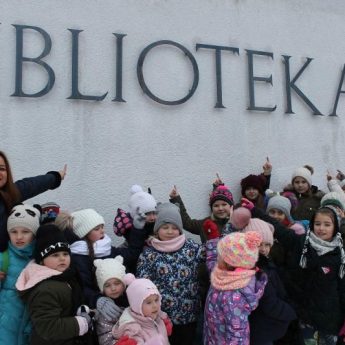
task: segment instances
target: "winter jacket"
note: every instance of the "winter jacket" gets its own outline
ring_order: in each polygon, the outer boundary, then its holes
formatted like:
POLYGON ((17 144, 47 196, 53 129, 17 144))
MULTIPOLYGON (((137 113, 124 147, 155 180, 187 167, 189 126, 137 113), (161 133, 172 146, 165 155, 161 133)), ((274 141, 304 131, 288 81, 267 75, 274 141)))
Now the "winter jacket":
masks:
MULTIPOLYGON (((79 272, 82 282, 84 294, 86 298, 86 302, 90 308, 96 308, 97 299, 101 296, 95 277, 95 269, 93 262, 95 258, 113 258, 119 255, 123 257, 125 266, 130 265, 137 262, 137 260, 142 250, 145 240, 145 232, 135 228, 133 228, 130 233, 129 243, 128 247, 114 247, 109 244, 109 250, 105 248, 106 250, 104 254, 100 253, 94 258, 90 257, 85 241, 80 241, 80 246, 86 250, 78 250, 78 244, 74 243, 72 244, 71 249, 72 254, 71 256, 73 265, 79 272)), ((109 239, 109 237, 105 236, 109 239)))
MULTIPOLYGON (((29 178, 25 178, 21 180, 15 182, 15 184, 18 189, 20 198, 17 202, 22 202, 33 197, 38 195, 50 189, 55 189, 59 187, 61 183, 61 177, 59 173, 54 171, 51 171, 44 175, 29 178)), ((0 252, 6 250, 8 244, 9 238, 7 230, 7 224, 8 212, 5 204, 0 194, 0 252)))
MULTIPOLYGON (((249 345, 250 338, 248 315, 257 307, 259 300, 263 294, 265 286, 267 282, 267 275, 261 271, 256 273, 251 279, 248 285, 241 289, 229 290, 219 290, 211 285, 208 294, 205 306, 204 319, 204 344, 211 345, 249 345)), ((217 246, 218 240, 209 240, 206 244, 206 260, 208 269, 211 273, 217 262, 217 246)))
MULTIPOLYGON (((111 320, 106 319, 101 313, 98 313, 96 319, 96 327, 99 345, 113 345, 115 341, 115 340, 113 336, 112 331, 113 326, 117 323, 118 319, 118 318, 111 320)), ((125 308, 129 306, 129 304, 126 295, 123 295, 118 298, 113 300, 114 302, 117 306, 125 308)))
POLYGON ((178 197, 171 198, 169 202, 179 205, 182 221, 184 230, 185 230, 193 234, 200 235, 202 243, 205 243, 207 240, 203 230, 203 224, 205 220, 210 219, 215 222, 218 228, 219 233, 221 234, 224 227, 229 219, 217 219, 213 217, 207 217, 199 220, 195 219, 191 219, 180 196, 176 196, 178 197))
POLYGON ((197 277, 197 273, 198 266, 205 258, 203 247, 190 239, 187 239, 180 249, 174 252, 161 252, 152 247, 146 247, 139 258, 137 268, 137 277, 150 279, 156 285, 162 296, 162 309, 167 313, 173 324, 182 325, 195 322, 200 308, 199 284, 197 277))
POLYGON ((265 345, 284 336, 291 321, 297 318, 295 311, 287 301, 287 295, 284 287, 280 279, 275 266, 270 259, 260 255, 257 266, 267 274, 268 280, 262 297, 259 301, 259 305, 252 313, 249 317, 250 325, 250 345, 265 345))
POLYGON ((145 345, 147 341, 160 336, 160 345, 169 345, 167 330, 163 320, 167 318, 167 316, 164 312, 160 312, 160 313, 156 320, 146 317, 140 315, 132 312, 130 308, 126 308, 120 318, 118 322, 114 327, 112 332, 115 339, 119 339, 123 336, 127 336, 137 342, 137 345, 145 345))
POLYGON ((318 256, 314 248, 309 243, 306 255, 307 267, 303 268, 299 265, 303 247, 306 239, 306 235, 296 235, 293 231, 289 231, 277 221, 268 216, 263 214, 254 208, 252 212, 253 217, 257 217, 269 222, 274 225, 275 229, 274 235, 283 246, 291 253, 286 264, 284 275, 284 283, 288 294, 293 303, 298 316, 305 324, 311 324, 314 328, 327 334, 337 334, 345 318, 345 279, 339 277, 339 273, 341 262, 341 255, 338 247, 324 255, 318 256))
POLYGON ((315 186, 313 185, 308 192, 304 193, 305 194, 300 194, 294 191, 292 185, 288 185, 288 186, 284 188, 284 191, 288 191, 292 192, 296 195, 298 202, 297 206, 291 210, 291 216, 296 220, 310 220, 312 216, 315 212, 320 206, 321 200, 325 193, 320 190, 315 186))
MULTIPOLYGON (((26 345, 30 343, 31 330, 31 326, 27 309, 17 292, 15 285, 19 275, 24 268, 31 259, 34 243, 31 243, 22 248, 17 248, 10 243, 8 244, 8 253, 9 265, 6 277, 4 281, 0 282, 0 344, 22 345, 26 345)), ((0 269, 2 266, 4 253, 0 253, 0 269)))
POLYGON ((16 286, 21 296, 28 307, 33 328, 31 340, 31 345, 74 345, 79 344, 79 324, 73 310, 72 289, 70 285, 64 281, 53 280, 52 277, 58 276, 62 273, 44 266, 36 264, 32 260, 22 272, 19 277, 16 286))

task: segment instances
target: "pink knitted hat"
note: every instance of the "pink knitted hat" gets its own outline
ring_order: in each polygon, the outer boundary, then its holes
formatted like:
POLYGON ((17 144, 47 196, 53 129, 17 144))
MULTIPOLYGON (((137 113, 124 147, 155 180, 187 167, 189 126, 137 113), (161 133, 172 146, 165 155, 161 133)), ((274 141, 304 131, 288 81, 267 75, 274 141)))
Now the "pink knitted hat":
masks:
POLYGON ((142 305, 144 300, 151 295, 155 294, 159 296, 159 300, 161 304, 161 296, 155 284, 151 280, 143 278, 136 279, 133 274, 127 274, 124 279, 124 283, 128 286, 126 292, 130 307, 132 311, 143 316, 142 309, 142 305))
POLYGON ((218 243, 217 247, 218 255, 229 265, 233 267, 238 268, 252 269, 255 265, 258 259, 258 250, 259 246, 262 241, 261 235, 257 232, 250 231, 245 233, 239 232, 235 232, 228 235, 222 238, 218 243))
POLYGON ((255 232, 259 233, 262 238, 262 242, 269 243, 269 244, 273 245, 273 235, 274 229, 272 225, 260 219, 256 218, 251 218, 247 226, 242 230, 245 232, 249 232, 247 231, 255 232))

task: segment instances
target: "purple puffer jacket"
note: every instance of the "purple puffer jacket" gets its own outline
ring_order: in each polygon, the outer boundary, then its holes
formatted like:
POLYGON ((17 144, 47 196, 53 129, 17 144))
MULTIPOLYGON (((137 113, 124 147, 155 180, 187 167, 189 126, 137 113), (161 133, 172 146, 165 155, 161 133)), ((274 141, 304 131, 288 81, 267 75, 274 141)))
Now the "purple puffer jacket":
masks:
MULTIPOLYGON (((233 290, 220 290, 216 289, 211 285, 208 294, 205 306, 204 339, 204 344, 211 345, 250 345, 250 334, 248 318, 250 314, 258 305, 259 299, 262 297, 267 280, 267 275, 263 272, 259 271, 251 279, 248 285, 244 288, 233 290)), ((216 257, 215 253, 216 247, 218 241, 209 241, 206 243, 207 253, 207 263, 209 268, 213 267, 215 262, 216 257)))

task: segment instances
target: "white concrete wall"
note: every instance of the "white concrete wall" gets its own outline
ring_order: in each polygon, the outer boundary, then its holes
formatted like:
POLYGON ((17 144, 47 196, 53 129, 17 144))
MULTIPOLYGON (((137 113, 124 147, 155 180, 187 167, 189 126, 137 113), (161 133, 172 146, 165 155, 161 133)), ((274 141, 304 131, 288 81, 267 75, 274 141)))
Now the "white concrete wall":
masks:
MULTIPOLYGON (((149 1, 121 0, 58 0, 25 1, 0 1, 0 148, 9 155, 17 179, 68 165, 68 176, 60 189, 35 198, 35 202, 56 201, 67 209, 93 207, 106 217, 107 229, 111 229, 114 213, 117 207, 126 207, 129 187, 134 183, 150 187, 158 200, 165 201, 172 186, 176 184, 192 216, 201 217, 208 213, 207 201, 211 183, 217 171, 239 198, 239 180, 250 173, 258 173, 267 155, 274 165, 272 187, 279 190, 288 181, 294 168, 308 163, 315 167, 314 182, 325 188, 325 170, 345 169, 344 138, 345 95, 341 95, 338 107, 339 117, 328 117, 332 110, 345 58, 344 22, 345 6, 344 1, 304 0, 223 0, 153 0, 149 1), (136 74, 136 66, 139 54, 148 44, 161 39, 173 40, 183 45, 192 52, 199 66, 200 80, 194 96, 185 104, 177 106, 164 106, 154 102, 142 93, 136 74), (56 71, 55 87, 44 97, 35 99, 11 97, 15 82, 15 30, 12 24, 39 26, 50 34, 52 41, 52 51, 44 60, 56 71), (286 114, 284 66, 281 59, 282 54, 291 56, 291 74, 295 75, 309 56, 314 59, 297 84, 325 116, 314 116, 309 108, 292 91, 292 103, 295 114, 286 114), (258 105, 278 107, 273 113, 246 111, 249 102, 246 48, 274 53, 274 59, 255 58, 255 74, 259 76, 273 76, 273 87, 264 83, 256 86, 258 105), (84 29, 80 36, 80 88, 83 93, 96 94, 109 93, 103 102, 67 100, 71 90, 71 34, 67 29, 84 29), (215 74, 214 53, 206 50, 195 51, 196 43, 232 46, 240 49, 239 57, 228 52, 222 55, 224 109, 215 109, 215 74), (115 40, 112 33, 124 33, 123 93, 126 103, 111 102, 115 95, 115 40)), ((192 76, 189 61, 176 49, 164 47, 153 51, 145 60, 144 71, 149 87, 162 98, 173 99, 183 97, 190 86, 192 76)), ((24 90, 29 92, 39 91, 46 82, 46 73, 38 67, 28 63, 24 68, 24 90)), ((42 38, 34 32, 24 35, 24 55, 36 56, 42 51, 42 38)))

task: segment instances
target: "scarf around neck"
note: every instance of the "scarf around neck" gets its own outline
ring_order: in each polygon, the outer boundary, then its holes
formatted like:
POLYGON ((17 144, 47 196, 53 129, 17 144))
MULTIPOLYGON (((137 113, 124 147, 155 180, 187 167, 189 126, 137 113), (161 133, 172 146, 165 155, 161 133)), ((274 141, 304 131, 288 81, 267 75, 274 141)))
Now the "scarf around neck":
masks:
MULTIPOLYGON (((105 234, 103 239, 101 239, 93 243, 94 252, 95 258, 100 258, 111 255, 111 240, 109 236, 105 234)), ((85 255, 89 255, 89 251, 88 246, 86 241, 82 240, 74 242, 70 245, 70 249, 73 255, 74 254, 85 255)))
POLYGON ((175 252, 182 248, 186 241, 186 239, 185 234, 182 234, 177 237, 173 239, 166 241, 162 241, 157 238, 151 237, 150 241, 149 239, 149 244, 155 249, 161 252, 169 253, 174 252, 175 252))
POLYGON ((211 274, 211 283, 216 289, 221 290, 231 290, 240 289, 246 287, 249 283, 253 275, 255 275, 256 271, 255 269, 248 270, 248 269, 237 268, 233 271, 224 270, 219 268, 218 263, 213 270, 211 274))
POLYGON ((306 235, 301 257, 300 262, 300 267, 305 268, 307 267, 307 260, 306 256, 308 249, 309 244, 316 252, 319 257, 330 252, 334 250, 338 247, 340 251, 341 257, 341 263, 339 271, 339 277, 343 279, 345 272, 345 253, 341 236, 342 235, 338 232, 331 241, 325 241, 316 236, 313 232, 309 229, 306 235))

